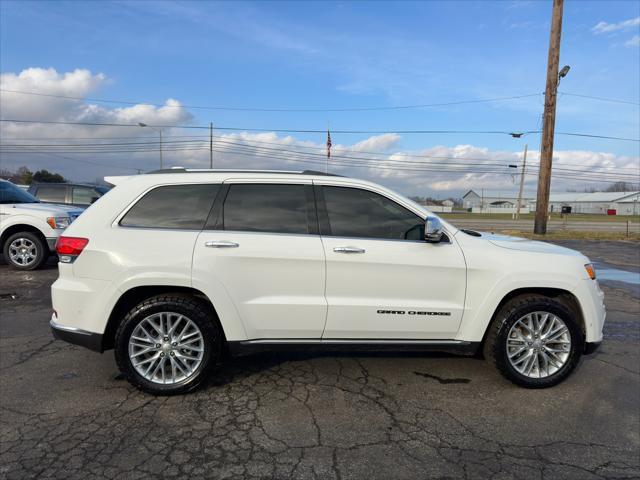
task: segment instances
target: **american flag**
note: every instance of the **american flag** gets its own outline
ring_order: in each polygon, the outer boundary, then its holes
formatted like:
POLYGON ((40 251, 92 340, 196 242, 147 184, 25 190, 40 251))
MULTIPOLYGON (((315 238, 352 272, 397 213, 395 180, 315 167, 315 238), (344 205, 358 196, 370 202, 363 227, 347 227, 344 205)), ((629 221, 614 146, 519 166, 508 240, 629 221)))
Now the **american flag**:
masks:
POLYGON ((331 150, 332 144, 331 138, 329 130, 327 132, 327 144, 326 142, 327 150, 327 158, 330 158, 331 154, 331 150))

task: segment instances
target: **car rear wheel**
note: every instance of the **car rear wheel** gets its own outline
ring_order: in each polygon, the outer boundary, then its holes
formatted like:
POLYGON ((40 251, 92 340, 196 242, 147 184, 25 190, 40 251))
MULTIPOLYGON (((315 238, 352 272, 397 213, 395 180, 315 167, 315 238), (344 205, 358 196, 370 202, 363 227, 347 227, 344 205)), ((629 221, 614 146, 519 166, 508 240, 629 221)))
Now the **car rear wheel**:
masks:
POLYGON ((27 231, 25 232, 19 232, 9 236, 5 242, 3 249, 3 254, 6 262, 14 268, 21 270, 33 270, 39 268, 46 260, 48 256, 48 248, 40 236, 32 232, 27 231))
POLYGON ((152 297, 138 304, 126 315, 116 334, 115 351, 117 364, 128 381, 141 390, 157 395, 168 395, 186 393, 195 389, 205 381, 208 375, 220 360, 222 349, 222 333, 212 308, 206 303, 195 297, 179 294, 166 294, 152 297))
POLYGON ((485 357, 492 360, 502 375, 517 385, 529 388, 544 388, 554 386, 567 378, 577 365, 584 347, 584 338, 576 313, 561 302, 553 298, 539 295, 527 295, 514 298, 504 305, 494 319, 488 333, 484 348, 485 357))

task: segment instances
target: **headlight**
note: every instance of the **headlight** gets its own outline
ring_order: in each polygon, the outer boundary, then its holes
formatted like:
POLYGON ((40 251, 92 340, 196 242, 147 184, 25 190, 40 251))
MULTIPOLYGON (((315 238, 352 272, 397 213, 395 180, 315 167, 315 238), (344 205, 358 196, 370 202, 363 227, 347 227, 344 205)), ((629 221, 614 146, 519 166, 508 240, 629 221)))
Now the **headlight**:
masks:
POLYGON ((596 274, 595 269, 592 264, 586 264, 584 266, 590 279, 595 280, 596 278, 596 274))
POLYGON ((63 229, 67 228, 70 224, 72 220, 68 217, 48 217, 46 221, 51 228, 56 229, 63 229))

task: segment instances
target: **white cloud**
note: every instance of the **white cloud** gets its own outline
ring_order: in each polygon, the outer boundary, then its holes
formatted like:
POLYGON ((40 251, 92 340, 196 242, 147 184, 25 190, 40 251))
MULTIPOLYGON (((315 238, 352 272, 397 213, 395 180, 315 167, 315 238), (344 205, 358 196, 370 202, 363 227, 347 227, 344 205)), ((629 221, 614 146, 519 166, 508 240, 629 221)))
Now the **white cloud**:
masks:
POLYGON ((634 18, 623 21, 616 23, 610 23, 603 21, 601 21, 592 28, 592 32, 596 34, 612 33, 617 31, 626 30, 640 25, 640 16, 634 18))
MULTIPOLYGON (((365 140, 359 142, 351 146, 346 146, 349 150, 361 152, 374 151, 374 152, 387 151, 398 143, 401 137, 395 133, 390 133, 373 136, 365 140)), ((339 152, 341 147, 339 144, 335 150, 339 152)))
POLYGON ((624 43, 624 46, 629 47, 639 47, 640 45, 640 35, 634 35, 633 37, 624 43))
MULTIPOLYGON (((3 118, 20 119, 35 119, 53 121, 107 123, 133 123, 142 122, 155 125, 183 123, 191 121, 192 117, 180 104, 177 100, 168 99, 162 107, 139 104, 128 107, 112 108, 83 101, 37 95, 32 95, 1 91, 0 96, 3 118)), ((108 83, 107 77, 102 73, 95 74, 85 69, 77 69, 71 72, 61 73, 52 68, 28 68, 19 73, 0 73, 0 89, 19 92, 34 92, 46 95, 57 95, 71 97, 86 97, 108 83)), ((28 127, 7 127, 8 133, 18 133, 27 130, 41 130, 43 125, 32 125, 28 127)), ((68 128, 61 125, 57 130, 67 132, 68 128)), ((122 128, 118 132, 122 136, 122 128)))

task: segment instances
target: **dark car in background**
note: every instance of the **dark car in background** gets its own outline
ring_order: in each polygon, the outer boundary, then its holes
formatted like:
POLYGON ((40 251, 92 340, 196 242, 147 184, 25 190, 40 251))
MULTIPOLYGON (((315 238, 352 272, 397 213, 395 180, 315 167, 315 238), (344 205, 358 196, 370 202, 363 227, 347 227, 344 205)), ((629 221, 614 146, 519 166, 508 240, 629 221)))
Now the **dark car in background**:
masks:
POLYGON ((111 189, 109 187, 84 184, 62 183, 36 183, 29 186, 28 192, 37 198, 42 202, 48 203, 67 204, 87 207, 111 189))

